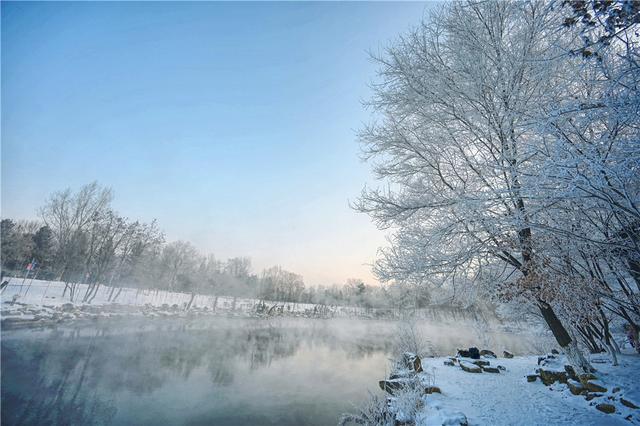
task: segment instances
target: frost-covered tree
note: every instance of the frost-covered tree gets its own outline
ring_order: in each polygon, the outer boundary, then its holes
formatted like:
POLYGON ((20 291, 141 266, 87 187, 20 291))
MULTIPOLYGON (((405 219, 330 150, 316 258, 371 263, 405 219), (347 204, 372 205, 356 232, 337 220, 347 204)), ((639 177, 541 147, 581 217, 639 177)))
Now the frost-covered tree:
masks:
POLYGON ((299 300, 305 289, 304 282, 302 276, 285 270, 278 266, 274 266, 263 271, 259 284, 259 296, 264 299, 278 301, 294 302, 299 300))
POLYGON ((199 261, 196 248, 190 243, 186 241, 177 241, 167 244, 163 249, 161 259, 161 265, 167 290, 171 291, 185 287, 189 287, 189 276, 193 274, 199 261))
MULTIPOLYGON (((549 196, 553 197, 553 210, 537 225, 553 233, 553 247, 548 248, 548 261, 556 276, 571 277, 574 283, 589 282, 581 291, 567 292, 566 297, 572 304, 590 294, 588 315, 581 314, 576 327, 582 335, 597 335, 613 354, 615 348, 607 337, 609 316, 614 315, 637 327, 640 320, 640 192, 640 137, 640 82, 639 51, 640 7, 637 2, 621 0, 608 2, 589 1, 581 2, 564 2, 564 13, 571 11, 571 17, 564 22, 579 38, 562 60, 574 62, 577 71, 559 76, 557 86, 562 92, 556 102, 542 107, 548 118, 540 129, 548 134, 547 143, 539 152, 540 158, 547 158, 539 177, 549 196), (596 327, 592 334, 584 331, 596 327)), ((569 311, 579 312, 566 304, 569 311)))
POLYGON ((251 259, 247 257, 235 257, 227 260, 225 267, 225 271, 229 274, 235 277, 240 278, 244 278, 248 277, 251 269, 251 259))
POLYGON ((364 190, 356 208, 371 215, 381 228, 394 228, 389 247, 383 250, 374 270, 381 279, 407 282, 450 281, 461 275, 467 279, 499 261, 510 271, 509 288, 517 292, 524 288, 548 325, 559 344, 569 355, 576 366, 584 370, 590 369, 554 307, 553 281, 538 279, 547 273, 542 253, 545 231, 536 226, 539 214, 546 214, 553 201, 540 186, 539 175, 543 166, 538 154, 547 142, 547 135, 540 131, 541 110, 558 102, 557 77, 571 70, 569 61, 549 60, 563 54, 565 33, 558 30, 559 13, 544 2, 486 2, 447 3, 416 28, 400 38, 375 59, 380 65, 378 82, 373 86, 374 95, 369 104, 377 114, 377 122, 363 129, 360 136, 365 158, 372 162, 376 175, 388 184, 383 189, 364 190))
POLYGON ((108 210, 112 197, 111 189, 101 187, 98 183, 94 182, 82 187, 75 193, 70 189, 54 193, 45 204, 40 211, 43 222, 50 228, 53 234, 56 246, 56 263, 59 268, 58 274, 65 283, 65 288, 70 290, 72 300, 75 290, 74 283, 81 281, 86 271, 86 262, 89 245, 88 231, 98 218, 108 210))

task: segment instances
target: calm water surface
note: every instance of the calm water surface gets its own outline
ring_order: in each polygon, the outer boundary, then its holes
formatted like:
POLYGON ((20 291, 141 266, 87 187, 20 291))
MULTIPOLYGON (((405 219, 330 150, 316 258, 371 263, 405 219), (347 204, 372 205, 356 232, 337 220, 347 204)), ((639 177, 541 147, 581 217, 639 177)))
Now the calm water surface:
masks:
MULTIPOLYGON (((379 321, 292 319, 265 320, 212 318, 208 319, 159 319, 123 322, 114 320, 96 324, 81 323, 48 329, 2 330, 1 396, 3 425, 162 425, 335 425, 341 413, 354 411, 368 396, 368 389, 377 393, 376 382, 384 376, 398 331, 398 324, 379 321)), ((473 331, 463 332, 431 326, 421 331, 427 334, 429 349, 435 354, 451 353, 456 347, 478 343, 473 331)), ((531 340, 507 334, 484 333, 483 340, 491 339, 491 344, 523 352, 534 349, 531 340)))

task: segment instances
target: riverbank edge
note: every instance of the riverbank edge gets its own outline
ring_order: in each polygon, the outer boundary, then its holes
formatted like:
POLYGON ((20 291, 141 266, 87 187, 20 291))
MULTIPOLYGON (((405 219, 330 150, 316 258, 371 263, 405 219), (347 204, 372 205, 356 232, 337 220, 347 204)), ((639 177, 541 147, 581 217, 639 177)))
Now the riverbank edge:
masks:
POLYGON ((411 353, 403 353, 391 361, 390 374, 378 383, 386 395, 382 399, 375 396, 356 414, 344 414, 339 425, 359 424, 413 426, 526 425, 547 425, 597 424, 601 425, 640 424, 640 389, 636 387, 640 376, 640 355, 631 350, 620 356, 620 365, 614 366, 605 354, 596 355, 590 360, 598 367, 596 373, 585 375, 575 374, 565 355, 555 351, 542 355, 527 355, 515 356, 506 350, 500 357, 489 350, 483 350, 483 356, 470 358, 468 352, 464 350, 453 356, 421 358, 411 353))

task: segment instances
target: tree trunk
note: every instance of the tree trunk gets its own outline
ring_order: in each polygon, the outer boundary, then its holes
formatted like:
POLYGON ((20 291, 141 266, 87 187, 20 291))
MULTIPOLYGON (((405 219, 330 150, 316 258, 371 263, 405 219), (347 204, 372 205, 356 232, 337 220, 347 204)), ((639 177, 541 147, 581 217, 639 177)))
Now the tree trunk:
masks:
POLYGON ((83 297, 82 300, 83 303, 88 301, 90 296, 92 293, 96 284, 97 283, 91 283, 87 285, 87 288, 83 297))
POLYGON ((195 298, 196 293, 194 292, 192 292, 191 295, 191 297, 186 307, 187 312, 190 309, 193 302, 195 298))
POLYGON ((617 354, 621 354, 621 351, 619 346, 614 338, 612 338, 611 341, 613 348, 616 353, 617 354))
POLYGON ((613 346, 611 343, 611 341, 609 341, 605 343, 607 347, 609 354, 611 357, 613 366, 618 366, 618 360, 615 348, 613 346))
POLYGON ((630 274, 636 283, 638 290, 640 290, 640 262, 630 258, 629 260, 628 258, 629 270, 630 274))
POLYGON ((118 297, 121 293, 123 289, 121 286, 118 290, 118 291, 113 298, 112 302, 115 302, 118 297))
POLYGON ((110 293, 109 291, 108 300, 106 301, 111 302, 111 300, 115 291, 115 286, 111 286, 110 293))
POLYGON ((89 297, 87 301, 88 303, 92 303, 93 300, 96 296, 100 287, 100 285, 98 282, 95 287, 93 292, 92 293, 89 297))
POLYGON ((538 305, 542 315, 559 345, 567 355, 568 360, 577 370, 585 373, 594 371, 594 370, 579 349, 576 343, 571 337, 562 323, 549 304, 540 301, 538 305))

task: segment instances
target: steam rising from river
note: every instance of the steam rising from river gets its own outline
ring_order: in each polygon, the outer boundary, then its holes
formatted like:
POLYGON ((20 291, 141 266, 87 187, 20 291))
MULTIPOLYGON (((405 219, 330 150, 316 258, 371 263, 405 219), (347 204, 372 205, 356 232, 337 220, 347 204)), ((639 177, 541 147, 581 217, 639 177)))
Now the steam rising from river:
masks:
POLYGON ((4 331, 2 339, 2 420, 6 425, 21 422, 25 424, 257 424, 333 424, 341 412, 350 411, 367 397, 367 389, 375 391, 376 381, 385 375, 389 359, 409 335, 418 337, 426 356, 452 354, 457 347, 477 346, 501 352, 504 348, 516 353, 540 352, 549 345, 545 336, 524 335, 498 330, 498 326, 480 326, 469 321, 451 320, 438 323, 359 320, 279 319, 266 320, 213 318, 207 319, 158 319, 112 320, 95 323, 81 323, 53 328, 4 331))

